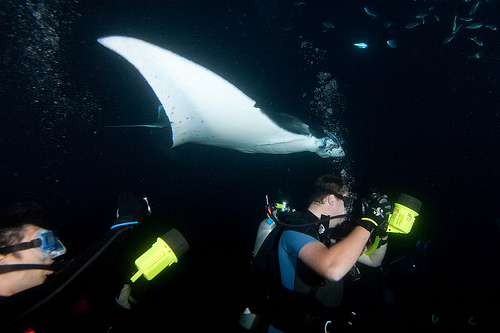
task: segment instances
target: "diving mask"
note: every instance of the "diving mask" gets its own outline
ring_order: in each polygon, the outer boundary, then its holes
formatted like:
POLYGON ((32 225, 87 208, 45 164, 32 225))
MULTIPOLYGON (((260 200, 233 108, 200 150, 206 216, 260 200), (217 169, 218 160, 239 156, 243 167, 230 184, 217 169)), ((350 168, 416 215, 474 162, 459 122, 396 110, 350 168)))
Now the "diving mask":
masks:
POLYGON ((34 236, 35 238, 30 241, 17 244, 10 246, 0 248, 0 254, 7 254, 20 251, 27 250, 33 248, 39 248, 40 252, 44 258, 41 259, 53 259, 58 257, 66 253, 66 248, 62 243, 55 235, 53 231, 49 231, 40 227, 34 236))

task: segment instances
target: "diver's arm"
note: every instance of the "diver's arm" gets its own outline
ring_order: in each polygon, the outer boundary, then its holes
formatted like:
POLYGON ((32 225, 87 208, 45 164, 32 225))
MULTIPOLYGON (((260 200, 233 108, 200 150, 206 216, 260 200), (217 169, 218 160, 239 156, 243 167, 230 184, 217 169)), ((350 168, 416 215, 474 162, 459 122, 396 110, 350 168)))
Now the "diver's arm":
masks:
MULTIPOLYGON (((387 244, 383 245, 372 253, 371 255, 367 255, 363 253, 362 254, 358 259, 358 262, 366 265, 372 267, 376 267, 380 266, 385 256, 387 249, 387 244)), ((370 247, 369 245, 368 248, 370 247)))
POLYGON ((345 274, 349 271, 359 258, 360 254, 363 250, 365 245, 369 238, 370 232, 363 227, 357 226, 346 238, 339 242, 328 248, 321 242, 312 242, 305 245, 300 251, 299 256, 302 261, 317 273, 327 279, 333 281, 338 281, 343 278, 345 274))

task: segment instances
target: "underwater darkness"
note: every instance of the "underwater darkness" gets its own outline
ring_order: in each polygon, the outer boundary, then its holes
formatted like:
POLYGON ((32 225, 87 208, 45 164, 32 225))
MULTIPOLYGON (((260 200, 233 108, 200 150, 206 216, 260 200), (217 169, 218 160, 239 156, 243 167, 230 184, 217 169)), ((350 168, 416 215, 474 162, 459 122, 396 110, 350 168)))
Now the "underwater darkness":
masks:
POLYGON ((500 196, 498 184, 500 67, 499 32, 484 26, 475 30, 462 27, 448 44, 442 41, 451 35, 454 15, 469 16, 492 27, 500 26, 499 1, 483 1, 471 16, 470 7, 478 1, 276 1, 258 0, 180 1, 3 1, 0 5, 1 42, 0 79, 0 205, 4 208, 20 203, 39 202, 49 217, 47 227, 56 229, 71 258, 104 236, 115 217, 117 197, 124 190, 148 197, 153 212, 149 238, 137 239, 138 248, 151 245, 159 235, 175 226, 192 245, 187 257, 154 283, 156 294, 148 297, 151 303, 168 301, 170 314, 197 327, 216 327, 229 331, 238 331, 237 316, 243 308, 240 295, 258 225, 265 215, 265 194, 273 201, 287 200, 295 209, 305 209, 316 178, 325 173, 345 174, 352 182, 354 191, 365 196, 375 189, 395 199, 403 191, 424 202, 418 219, 409 235, 391 235, 384 265, 415 252, 417 242, 428 242, 424 259, 410 268, 398 300, 408 326, 418 329, 483 329, 494 320, 490 305, 500 297, 497 283, 500 196), (341 138, 347 157, 329 161, 309 152, 286 155, 249 154, 190 143, 169 150, 170 131, 130 128, 110 128, 106 126, 154 123, 159 102, 143 77, 125 60, 96 42, 97 37, 123 35, 143 39, 179 54, 215 72, 253 98, 261 109, 292 114, 310 125, 327 127, 341 138), (364 11, 364 6, 379 14, 374 19, 364 11), (441 321, 432 327, 431 315, 441 316, 441 321), (369 44, 365 50, 353 46, 356 41, 369 44), (410 30, 404 26, 415 21, 420 25, 410 30), (397 48, 390 48, 385 41, 396 40, 397 48), (429 13, 423 24, 416 14, 429 13), (478 323, 476 327, 466 322, 472 316, 478 323))

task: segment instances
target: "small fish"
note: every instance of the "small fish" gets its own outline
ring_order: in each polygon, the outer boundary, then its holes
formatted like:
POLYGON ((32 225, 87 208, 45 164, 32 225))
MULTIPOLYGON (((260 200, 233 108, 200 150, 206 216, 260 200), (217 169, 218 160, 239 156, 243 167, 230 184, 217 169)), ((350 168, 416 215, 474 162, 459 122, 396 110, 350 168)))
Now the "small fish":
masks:
POLYGON ((412 29, 420 25, 420 23, 411 23, 409 24, 408 24, 404 27, 407 29, 412 29))
POLYGON ((296 6, 305 5, 308 3, 306 2, 298 2, 294 4, 296 6))
POLYGON ((416 19, 417 18, 422 20, 422 24, 425 24, 425 17, 429 15, 430 14, 420 13, 416 15, 416 19))
POLYGON ((494 31, 497 31, 497 27, 496 26, 488 25, 484 25, 484 27, 488 28, 494 31))
POLYGON ((452 33, 455 34, 458 32, 463 25, 464 24, 461 24, 457 27, 456 28, 452 33))
POLYGON ((477 29, 483 26, 483 23, 475 23, 470 25, 469 25, 464 28, 468 29, 477 29))
POLYGON ((332 23, 328 22, 323 22, 323 26, 330 29, 334 29, 334 25, 332 23))
POLYGON ((452 29, 453 33, 454 32, 456 31, 457 25, 457 16, 456 14, 453 20, 452 29))
POLYGON ((392 26, 394 24, 391 22, 384 22, 383 24, 385 28, 388 28, 392 26))
POLYGON ((368 44, 364 43, 354 43, 354 46, 358 47, 356 48, 364 49, 368 47, 368 44))
POLYGON ((474 4, 471 8, 469 12, 469 15, 471 15, 475 13, 478 7, 481 2, 482 1, 478 1, 478 2, 474 4))
POLYGON ((434 15, 434 16, 437 22, 438 21, 439 23, 440 19, 439 16, 435 14, 434 15))
POLYGON ((471 56, 467 56, 467 57, 469 60, 472 59, 481 59, 484 55, 484 51, 480 51, 475 54, 471 56))
POLYGON ((448 43, 455 38, 455 35, 453 35, 451 36, 446 38, 443 42, 443 44, 447 44, 448 43))
POLYGON ((469 37, 468 39, 474 42, 479 46, 483 46, 483 43, 475 37, 469 37))
POLYGON ((397 48, 397 44, 396 41, 392 40, 387 40, 387 42, 386 42, 389 47, 393 48, 397 48))
POLYGON ((373 13, 369 8, 365 7, 364 6, 364 11, 370 16, 373 18, 375 18, 379 15, 373 13))
POLYGON ((462 18, 463 17, 459 18, 461 20, 465 22, 469 22, 473 20, 473 18, 471 17, 464 17, 462 18))

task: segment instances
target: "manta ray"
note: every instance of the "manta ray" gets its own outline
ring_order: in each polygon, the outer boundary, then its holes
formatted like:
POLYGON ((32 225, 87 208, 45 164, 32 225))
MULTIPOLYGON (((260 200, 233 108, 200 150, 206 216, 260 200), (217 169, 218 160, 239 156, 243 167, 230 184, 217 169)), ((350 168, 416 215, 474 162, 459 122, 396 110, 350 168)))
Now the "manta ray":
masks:
POLYGON ((172 148, 189 142, 226 148, 246 153, 286 154, 300 152, 313 152, 324 158, 344 156, 344 152, 337 137, 324 129, 324 137, 320 138, 313 135, 308 125, 293 116, 282 113, 265 113, 259 108, 255 107, 256 102, 228 81, 204 67, 170 51, 145 41, 130 37, 120 36, 110 36, 97 39, 99 43, 123 57, 139 71, 148 83, 161 103, 160 111, 165 113, 169 120, 166 124, 134 125, 145 127, 161 127, 170 126, 172 133, 172 148))

